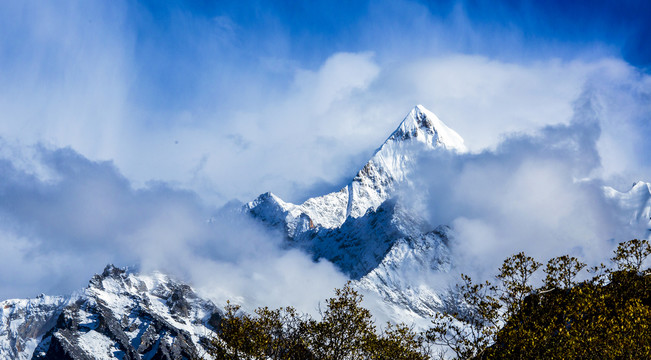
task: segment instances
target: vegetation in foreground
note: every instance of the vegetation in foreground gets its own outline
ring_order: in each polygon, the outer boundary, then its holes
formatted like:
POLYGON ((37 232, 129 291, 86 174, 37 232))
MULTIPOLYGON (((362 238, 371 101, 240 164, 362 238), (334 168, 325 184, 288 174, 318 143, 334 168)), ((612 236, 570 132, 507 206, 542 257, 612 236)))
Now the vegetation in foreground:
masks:
POLYGON ((419 334, 404 324, 388 324, 378 332, 369 311, 359 305, 363 297, 348 285, 335 291, 335 297, 327 300, 319 321, 288 307, 280 309, 259 308, 252 314, 240 314, 238 306, 229 304, 218 329, 220 337, 212 342, 210 355, 217 359, 312 359, 335 360, 377 359, 414 360, 437 358, 472 359, 651 359, 651 270, 641 268, 651 251, 648 241, 635 239, 619 244, 612 259, 612 269, 602 265, 588 269, 591 275, 588 280, 576 281, 577 277, 586 269, 586 264, 574 257, 566 255, 551 259, 545 266, 521 252, 505 259, 494 284, 490 282, 476 283, 468 276, 461 274, 462 282, 456 288, 458 299, 451 312, 437 314, 432 320, 432 327, 419 334), (541 268, 544 274, 543 286, 536 288, 531 284, 532 276, 541 268))

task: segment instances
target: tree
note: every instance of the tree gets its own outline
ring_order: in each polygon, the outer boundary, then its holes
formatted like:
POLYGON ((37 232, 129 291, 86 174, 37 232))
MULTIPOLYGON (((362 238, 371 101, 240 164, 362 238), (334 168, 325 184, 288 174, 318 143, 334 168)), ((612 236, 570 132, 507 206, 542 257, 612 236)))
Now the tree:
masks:
POLYGON ((532 292, 533 287, 530 283, 531 276, 542 264, 536 261, 533 257, 526 256, 522 251, 505 259, 496 278, 502 282, 500 299, 505 304, 506 316, 511 316, 517 312, 525 297, 532 292))
POLYGON ((487 281, 476 285, 469 276, 461 273, 462 284, 456 286, 456 292, 461 298, 461 303, 455 311, 435 314, 430 328, 425 335, 428 341, 436 345, 443 345, 451 349, 458 359, 467 359, 480 355, 484 349, 490 345, 499 327, 501 305, 497 297, 497 288, 487 281))
POLYGON ((633 271, 640 272, 642 266, 645 260, 651 253, 651 247, 648 241, 646 240, 633 239, 619 244, 618 248, 615 251, 615 256, 611 260, 617 265, 619 270, 626 271, 633 271))
POLYGON ((651 333, 649 328, 651 323, 649 288, 650 282, 649 276, 643 276, 633 272, 615 272, 610 283, 603 286, 587 281, 565 289, 555 288, 545 292, 533 293, 526 298, 519 314, 508 319, 504 327, 497 333, 494 344, 483 353, 482 359, 641 359, 651 358, 651 333))
POLYGON ((495 342, 478 357, 484 359, 634 359, 651 358, 651 278, 647 271, 640 271, 649 246, 642 241, 629 241, 620 244, 615 251, 614 262, 619 266, 619 270, 604 269, 608 277, 605 282, 602 275, 597 272, 594 278, 579 283, 575 281, 576 276, 585 265, 577 259, 569 256, 562 256, 550 260, 545 270, 546 275, 544 287, 526 296, 519 311, 508 317, 504 326, 495 336, 495 342))
POLYGON ((602 265, 595 268, 594 277, 580 282, 575 279, 586 265, 575 257, 566 255, 550 259, 544 269, 545 277, 541 288, 537 289, 529 282, 542 264, 523 253, 515 254, 504 261, 496 277, 499 282, 495 285, 488 281, 476 283, 467 275, 461 275, 461 282, 455 289, 457 301, 444 313, 435 314, 430 330, 420 334, 403 324, 388 324, 380 333, 376 329, 370 311, 361 306, 362 297, 349 283, 341 289, 336 289, 334 298, 327 299, 319 320, 300 314, 291 307, 278 309, 260 308, 250 315, 241 313, 238 306, 228 303, 210 354, 217 359, 237 360, 241 359, 408 360, 424 360, 430 357, 429 345, 443 345, 448 347, 457 359, 651 359, 651 271, 642 269, 651 251, 647 240, 632 240, 619 244, 612 259, 618 269, 612 270, 602 265))
POLYGON ((214 339, 212 355, 217 359, 267 359, 308 360, 313 358, 306 346, 303 336, 306 326, 305 316, 299 315, 295 309, 291 307, 273 310, 266 307, 255 309, 256 317, 239 313, 240 306, 228 304, 225 308, 226 313, 221 321, 219 329, 219 339, 214 339))
POLYGON ((326 308, 322 313, 322 321, 312 320, 308 322, 307 329, 309 347, 317 359, 330 360, 349 360, 364 359, 365 353, 370 347, 374 340, 375 328, 370 311, 360 306, 362 296, 351 287, 349 282, 344 288, 335 290, 336 297, 328 299, 326 308))
POLYGON ((423 336, 414 332, 413 329, 403 324, 395 325, 387 322, 387 326, 380 336, 376 337, 375 341, 371 343, 371 347, 368 352, 371 359, 378 360, 425 360, 429 359, 430 351, 425 345, 423 336))
POLYGON ((237 305, 227 304, 225 314, 219 327, 219 338, 213 340, 210 355, 219 360, 260 359, 296 359, 306 360, 315 359, 338 360, 372 359, 383 360, 427 360, 427 351, 422 337, 404 324, 396 325, 388 324, 384 332, 377 333, 370 311, 360 306, 363 297, 348 284, 341 289, 335 289, 335 297, 327 300, 325 308, 321 313, 321 319, 317 321, 306 315, 301 315, 292 307, 272 310, 266 307, 255 310, 254 315, 241 314, 237 305))
POLYGON ((549 260, 544 271, 546 275, 544 282, 544 288, 551 289, 557 288, 562 289, 568 289, 576 284, 575 279, 579 273, 586 265, 585 263, 581 262, 575 257, 567 255, 553 258, 549 260))
POLYGON ((457 287, 466 309, 435 316, 427 338, 437 344, 447 345, 458 359, 651 359, 651 271, 642 269, 650 252, 647 240, 631 240, 620 244, 614 253, 613 262, 617 267, 615 271, 603 265, 593 268, 594 278, 579 282, 576 278, 586 265, 575 257, 566 255, 550 259, 544 269, 545 277, 542 288, 536 289, 529 282, 541 264, 522 253, 507 258, 498 273, 499 287, 489 283, 475 284, 466 276, 462 276, 462 283, 457 287))

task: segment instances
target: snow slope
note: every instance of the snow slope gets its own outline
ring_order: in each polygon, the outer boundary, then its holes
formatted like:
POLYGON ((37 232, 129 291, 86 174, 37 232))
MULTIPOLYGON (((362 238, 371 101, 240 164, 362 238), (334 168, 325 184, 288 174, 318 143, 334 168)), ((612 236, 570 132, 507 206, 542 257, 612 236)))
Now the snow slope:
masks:
MULTIPOLYGON (((414 237, 402 238, 396 241, 384 257, 378 266, 354 283, 358 288, 377 294, 393 309, 392 313, 401 313, 406 310, 415 313, 410 318, 422 317, 427 319, 432 317, 433 313, 442 309, 443 303, 439 295, 444 289, 437 289, 431 282, 430 278, 433 273, 448 272, 451 268, 451 261, 448 243, 452 237, 450 228, 446 226, 440 226, 434 230, 414 237)), ((406 319, 392 319, 397 322, 404 321, 406 319)))
POLYGON ((371 158, 350 183, 339 191, 310 199, 299 205, 288 203, 271 193, 265 193, 244 206, 244 211, 264 223, 285 233, 288 239, 287 246, 300 248, 311 254, 315 260, 323 258, 332 262, 353 279, 358 288, 381 299, 394 320, 401 321, 400 317, 419 320, 431 316, 442 304, 437 291, 425 281, 412 275, 446 271, 452 266, 447 243, 450 236, 450 230, 444 227, 434 228, 418 215, 402 206, 396 196, 398 188, 409 181, 409 176, 418 165, 417 161, 423 152, 434 151, 466 152, 462 138, 428 110, 419 104, 411 110, 397 128, 375 152, 371 158))
MULTIPOLYGON (((448 242, 452 237, 450 229, 443 226, 436 228, 400 205, 396 190, 403 184, 409 184, 410 175, 418 165, 417 161, 422 152, 433 151, 466 152, 463 139, 423 106, 419 105, 411 110, 397 128, 376 151, 371 158, 346 187, 337 192, 310 199, 299 205, 289 203, 270 193, 264 194, 244 206, 244 210, 261 221, 284 232, 288 237, 287 246, 300 248, 311 254, 315 260, 323 258, 332 262, 353 279, 358 287, 381 298, 392 313, 406 315, 411 319, 430 316, 444 305, 439 295, 448 289, 438 289, 425 279, 426 275, 449 271, 452 265, 448 242)), ((651 233, 651 185, 639 181, 627 192, 621 193, 611 188, 605 188, 606 197, 612 202, 616 213, 624 222, 637 229, 634 233, 651 233)))
POLYGON ((137 274, 108 265, 103 273, 94 277, 86 289, 70 297, 53 297, 41 296, 35 299, 23 300, 9 300, 2 302, 2 331, 0 335, 0 359, 142 359, 191 358, 204 354, 208 341, 214 335, 213 331, 222 314, 212 302, 199 298, 189 286, 175 281, 160 273, 148 275, 137 274))
POLYGON ((0 302, 0 358, 7 359, 30 359, 32 354, 46 332, 50 330, 56 323, 57 316, 62 312, 64 307, 74 301, 74 297, 65 297, 41 295, 33 299, 13 299, 0 302))
POLYGON ((259 219, 273 226, 283 229, 291 239, 301 233, 317 227, 331 229, 341 227, 348 218, 358 218, 364 216, 368 210, 375 210, 386 200, 393 196, 398 185, 406 180, 416 164, 420 151, 443 150, 462 152, 466 151, 463 139, 433 114, 419 104, 411 110, 396 129, 376 151, 372 157, 347 186, 336 192, 309 199, 302 204, 298 205, 286 202, 271 193, 265 193, 246 205, 244 209, 259 219))

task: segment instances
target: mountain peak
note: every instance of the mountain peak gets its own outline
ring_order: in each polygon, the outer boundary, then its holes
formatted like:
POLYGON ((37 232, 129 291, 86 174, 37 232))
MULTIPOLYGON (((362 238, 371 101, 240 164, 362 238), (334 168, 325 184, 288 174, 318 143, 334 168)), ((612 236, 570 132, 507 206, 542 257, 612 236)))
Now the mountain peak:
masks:
POLYGON ((386 200, 392 197, 399 185, 407 179, 415 167, 422 151, 448 150, 452 152, 466 152, 463 139, 453 130, 448 127, 433 113, 421 105, 416 105, 405 117, 398 127, 376 151, 371 158, 346 187, 339 191, 306 200, 303 204, 297 205, 285 202, 271 193, 265 193, 244 206, 244 210, 271 226, 284 228, 290 238, 305 231, 318 227, 331 229, 340 227, 348 217, 358 218, 364 216, 369 209, 375 210, 386 200))
POLYGON ((395 141, 416 141, 424 143, 432 148, 437 147, 443 147, 447 149, 462 152, 466 151, 463 138, 439 119, 435 114, 419 104, 414 107, 406 116, 395 131, 389 137, 386 142, 395 141))

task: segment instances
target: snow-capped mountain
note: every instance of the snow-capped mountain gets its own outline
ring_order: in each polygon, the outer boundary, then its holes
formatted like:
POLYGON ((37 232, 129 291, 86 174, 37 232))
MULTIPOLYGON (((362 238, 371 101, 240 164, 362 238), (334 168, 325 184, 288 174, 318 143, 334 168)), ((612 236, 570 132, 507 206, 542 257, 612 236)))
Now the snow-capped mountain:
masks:
POLYGON ((442 227, 436 229, 417 214, 401 205, 396 197, 398 188, 409 183, 409 176, 413 172, 422 153, 431 151, 466 152, 463 139, 421 104, 411 110, 397 128, 375 152, 371 158, 346 187, 337 192, 309 199, 300 205, 288 203, 271 193, 266 193, 244 206, 244 211, 270 226, 284 232, 288 239, 287 246, 300 248, 313 255, 315 260, 323 258, 332 262, 352 278, 359 289, 375 294, 385 301, 394 313, 411 312, 410 318, 429 317, 441 304, 437 291, 421 283, 409 283, 409 278, 401 275, 434 271, 446 271, 450 266, 450 257, 447 245, 450 234, 449 229, 442 227))
POLYGON ((355 283, 358 288, 379 295, 392 310, 391 313, 401 314, 402 321, 406 321, 404 313, 409 312, 413 314, 407 318, 414 320, 420 317, 431 318, 432 314, 442 308, 443 304, 438 292, 426 279, 434 272, 448 272, 451 267, 451 261, 448 243, 453 236, 448 226, 439 226, 435 230, 413 237, 401 238, 394 242, 389 251, 378 265, 355 283))
POLYGON ((347 219, 363 217, 369 210, 375 210, 386 200, 394 195, 398 185, 407 180, 421 151, 442 150, 462 152, 466 151, 463 139, 453 130, 448 127, 431 112, 419 104, 411 110, 398 127, 376 151, 371 158, 346 187, 336 192, 309 199, 300 205, 285 202, 271 193, 265 193, 246 205, 246 210, 262 221, 285 230, 289 237, 293 238, 304 232, 314 228, 334 229, 342 226, 347 219))
POLYGON ((63 297, 39 295, 36 299, 13 299, 0 302, 0 357, 4 359, 31 359, 32 354, 44 335, 55 325, 58 317, 66 306, 72 302, 72 297, 63 297))
POLYGON ((268 225, 281 230, 291 239, 290 246, 302 248, 318 258, 328 259, 336 264, 353 278, 358 279, 375 268, 397 239, 417 237, 433 228, 422 219, 396 204, 393 198, 399 186, 409 181, 409 174, 413 171, 420 154, 425 151, 447 151, 464 152, 466 149, 462 138, 422 105, 418 105, 411 110, 396 129, 376 151, 371 158, 346 187, 336 192, 309 199, 300 205, 288 203, 271 193, 265 193, 244 206, 244 211, 268 225))
MULTIPOLYGON (((287 235, 286 246, 304 250, 316 259, 327 259, 336 265, 352 279, 355 287, 371 297, 379 299, 384 318, 427 326, 433 313, 446 307, 446 285, 431 283, 432 274, 449 272, 454 263, 449 246, 454 240, 454 232, 444 224, 430 224, 419 214, 401 204, 399 190, 410 183, 410 176, 415 170, 422 152, 466 152, 463 139, 420 104, 412 109, 397 128, 376 151, 367 163, 347 185, 337 192, 309 199, 300 205, 288 203, 271 193, 265 193, 247 204, 229 204, 224 211, 246 214, 287 235)), ((146 275, 108 266, 102 274, 94 276, 87 288, 69 296, 39 296, 33 299, 7 300, 0 302, 0 359, 187 359, 205 355, 222 313, 213 303, 198 296, 191 287, 160 273, 146 275)), ((637 182, 625 193, 606 186, 603 191, 613 207, 615 215, 648 238, 651 233, 651 183, 637 182)))
MULTIPOLYGON (((305 250, 316 259, 328 259, 354 280, 357 287, 380 297, 391 312, 413 319, 429 317, 444 305, 439 295, 448 289, 436 289, 427 280, 414 275, 450 271, 452 260, 448 244, 454 234, 443 224, 429 224, 417 214, 403 207, 397 197, 397 189, 410 183, 410 175, 418 165, 417 161, 424 152, 441 151, 461 153, 466 151, 463 139, 423 106, 419 105, 411 110, 398 127, 376 151, 372 157, 347 186, 336 192, 310 199, 299 205, 288 203, 271 193, 266 193, 244 206, 244 211, 266 224, 284 232, 288 238, 287 245, 305 250)), ((651 185, 639 181, 627 192, 622 193, 607 187, 603 190, 624 222, 643 230, 634 232, 651 234, 651 185)))
POLYGON ((204 354, 221 314, 217 307, 211 302, 200 298, 189 286, 171 279, 164 274, 140 275, 108 265, 103 273, 92 278, 87 288, 71 296, 65 297, 40 296, 34 299, 22 300, 7 300, 0 303, 0 359, 57 359, 61 360, 96 359, 191 359, 204 354))

